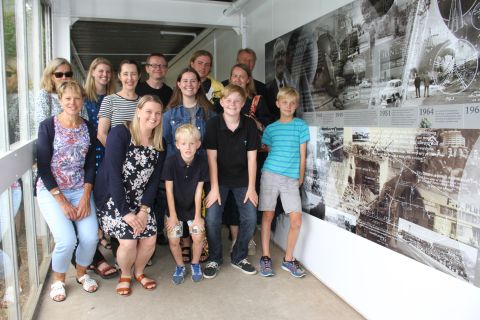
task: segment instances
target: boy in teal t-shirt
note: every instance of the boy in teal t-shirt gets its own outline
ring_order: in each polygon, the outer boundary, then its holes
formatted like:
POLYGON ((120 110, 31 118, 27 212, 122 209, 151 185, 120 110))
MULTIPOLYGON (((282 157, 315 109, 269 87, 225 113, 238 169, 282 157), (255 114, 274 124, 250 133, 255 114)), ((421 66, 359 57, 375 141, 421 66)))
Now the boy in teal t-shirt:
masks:
POLYGON ((261 236, 263 255, 260 260, 260 274, 264 276, 273 276, 275 273, 272 266, 269 247, 272 221, 278 196, 280 196, 283 208, 290 218, 290 227, 287 238, 286 252, 281 268, 288 271, 295 277, 302 277, 306 275, 297 260, 293 258, 293 253, 300 230, 302 218, 302 212, 299 188, 303 182, 304 178, 306 157, 306 144, 310 138, 308 126, 304 121, 293 116, 298 106, 299 94, 294 88, 284 87, 278 92, 276 104, 280 111, 280 119, 266 127, 261 142, 269 147, 269 153, 263 167, 260 185, 259 210, 263 212, 261 231, 261 236))

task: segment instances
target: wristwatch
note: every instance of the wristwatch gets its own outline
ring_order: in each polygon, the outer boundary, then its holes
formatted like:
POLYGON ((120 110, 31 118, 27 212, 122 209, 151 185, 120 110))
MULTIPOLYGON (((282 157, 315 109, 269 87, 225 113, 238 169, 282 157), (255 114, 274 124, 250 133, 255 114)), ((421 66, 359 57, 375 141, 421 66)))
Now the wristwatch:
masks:
POLYGON ((62 194, 60 193, 62 192, 58 189, 56 190, 51 192, 51 194, 54 196, 62 194))
POLYGON ((151 211, 151 208, 147 206, 143 205, 142 205, 140 209, 142 211, 148 212, 147 213, 148 215, 151 211))

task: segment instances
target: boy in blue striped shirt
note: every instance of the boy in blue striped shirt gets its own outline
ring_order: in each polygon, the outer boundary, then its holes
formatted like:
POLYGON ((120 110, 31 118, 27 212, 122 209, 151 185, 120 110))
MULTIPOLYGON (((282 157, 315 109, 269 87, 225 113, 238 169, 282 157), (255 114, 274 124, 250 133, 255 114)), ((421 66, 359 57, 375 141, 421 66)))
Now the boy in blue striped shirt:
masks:
POLYGON ((280 111, 280 119, 266 127, 261 142, 269 147, 269 153, 262 170, 260 185, 259 211, 263 211, 261 231, 261 236, 263 255, 260 260, 260 272, 262 276, 271 276, 275 275, 272 265, 269 246, 271 233, 271 225, 274 215, 277 199, 279 195, 285 212, 290 215, 290 227, 287 238, 286 252, 281 267, 296 277, 305 277, 305 272, 297 261, 293 257, 293 253, 300 229, 302 218, 302 212, 299 188, 302 184, 304 179, 306 156, 306 144, 310 138, 308 126, 304 121, 293 116, 298 106, 299 94, 293 87, 283 87, 278 92, 276 104, 280 111))

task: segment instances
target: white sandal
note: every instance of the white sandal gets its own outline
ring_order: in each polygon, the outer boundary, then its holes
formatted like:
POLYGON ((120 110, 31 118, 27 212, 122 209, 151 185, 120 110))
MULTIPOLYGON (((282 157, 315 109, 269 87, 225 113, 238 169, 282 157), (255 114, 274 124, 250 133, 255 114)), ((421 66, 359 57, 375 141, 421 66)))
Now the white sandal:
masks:
POLYGON ((98 283, 87 274, 84 274, 84 275, 76 280, 80 285, 81 283, 83 288, 86 292, 91 293, 96 292, 98 288, 98 283), (95 288, 92 290, 90 289, 95 288))
POLYGON ((65 284, 64 282, 60 281, 55 281, 51 286, 50 296, 53 301, 58 302, 64 301, 66 299, 65 284), (58 297, 60 296, 64 297, 60 299, 56 299, 54 298, 58 297))

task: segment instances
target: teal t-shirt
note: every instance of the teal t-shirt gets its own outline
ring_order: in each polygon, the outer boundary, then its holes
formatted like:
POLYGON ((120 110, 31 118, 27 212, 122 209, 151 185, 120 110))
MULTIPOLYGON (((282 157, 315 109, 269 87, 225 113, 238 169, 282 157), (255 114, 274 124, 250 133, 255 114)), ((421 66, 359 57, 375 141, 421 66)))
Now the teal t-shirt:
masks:
POLYGON ((297 179, 300 177, 300 145, 310 140, 308 125, 302 120, 298 118, 293 118, 291 122, 285 123, 277 121, 269 125, 265 130, 262 137, 262 143, 270 147, 268 155, 263 167, 262 171, 267 171, 297 179))

